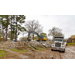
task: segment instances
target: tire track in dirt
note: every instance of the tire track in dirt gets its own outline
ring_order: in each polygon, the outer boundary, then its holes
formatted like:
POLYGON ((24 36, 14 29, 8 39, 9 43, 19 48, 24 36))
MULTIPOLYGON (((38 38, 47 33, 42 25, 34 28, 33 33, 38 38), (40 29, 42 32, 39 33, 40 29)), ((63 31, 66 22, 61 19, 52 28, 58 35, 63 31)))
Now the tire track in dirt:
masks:
POLYGON ((62 59, 75 59, 75 47, 69 46, 68 45, 65 49, 65 53, 58 53, 60 54, 62 59))
POLYGON ((59 55, 60 59, 62 59, 60 52, 59 55))
POLYGON ((60 56, 58 51, 50 51, 53 53, 50 55, 53 55, 53 59, 60 59, 62 57, 60 56))

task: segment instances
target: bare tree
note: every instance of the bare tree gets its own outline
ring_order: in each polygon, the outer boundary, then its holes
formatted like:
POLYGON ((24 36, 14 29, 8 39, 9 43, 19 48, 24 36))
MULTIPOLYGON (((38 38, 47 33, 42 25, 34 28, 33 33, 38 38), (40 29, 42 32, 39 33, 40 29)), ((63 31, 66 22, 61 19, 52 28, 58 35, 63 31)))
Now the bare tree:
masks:
POLYGON ((62 31, 62 29, 55 27, 53 27, 53 28, 49 30, 49 32, 48 36, 52 36, 54 40, 55 35, 56 36, 64 36, 61 31, 62 31))
MULTIPOLYGON (((38 21, 32 20, 30 20, 25 23, 25 27, 27 31, 27 32, 32 31, 34 31, 38 33, 39 34, 43 31, 43 27, 40 25, 38 21)), ((34 33, 33 35, 33 41, 34 39, 34 33)))

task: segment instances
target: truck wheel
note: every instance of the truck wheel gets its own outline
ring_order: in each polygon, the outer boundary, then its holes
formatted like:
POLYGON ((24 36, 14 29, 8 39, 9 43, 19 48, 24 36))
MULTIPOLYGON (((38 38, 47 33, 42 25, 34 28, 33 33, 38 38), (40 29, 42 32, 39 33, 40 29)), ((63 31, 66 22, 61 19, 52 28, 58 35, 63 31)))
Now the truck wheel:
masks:
POLYGON ((53 51, 53 49, 50 50, 53 51))
POLYGON ((63 52, 62 50, 63 54, 65 52, 65 48, 63 52))

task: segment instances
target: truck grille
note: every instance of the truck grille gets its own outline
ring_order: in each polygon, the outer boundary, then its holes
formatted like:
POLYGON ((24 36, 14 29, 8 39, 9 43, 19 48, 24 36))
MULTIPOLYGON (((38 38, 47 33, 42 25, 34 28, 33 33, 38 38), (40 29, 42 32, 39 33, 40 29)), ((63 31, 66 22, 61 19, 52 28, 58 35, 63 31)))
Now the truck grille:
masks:
POLYGON ((55 43, 55 47, 61 47, 61 43, 55 43))

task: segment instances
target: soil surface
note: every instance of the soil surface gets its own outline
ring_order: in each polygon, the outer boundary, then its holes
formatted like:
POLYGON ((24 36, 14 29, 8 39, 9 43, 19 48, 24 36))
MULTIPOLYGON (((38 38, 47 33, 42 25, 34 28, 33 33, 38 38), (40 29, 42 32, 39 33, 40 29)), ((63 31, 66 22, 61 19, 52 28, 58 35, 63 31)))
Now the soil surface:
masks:
POLYGON ((10 54, 5 57, 0 58, 3 59, 75 59, 75 46, 67 46, 65 49, 65 53, 64 53, 57 51, 51 51, 51 48, 45 49, 46 50, 41 50, 29 51, 21 54, 17 52, 7 49, 6 48, 7 53, 8 51, 9 53, 10 54))

